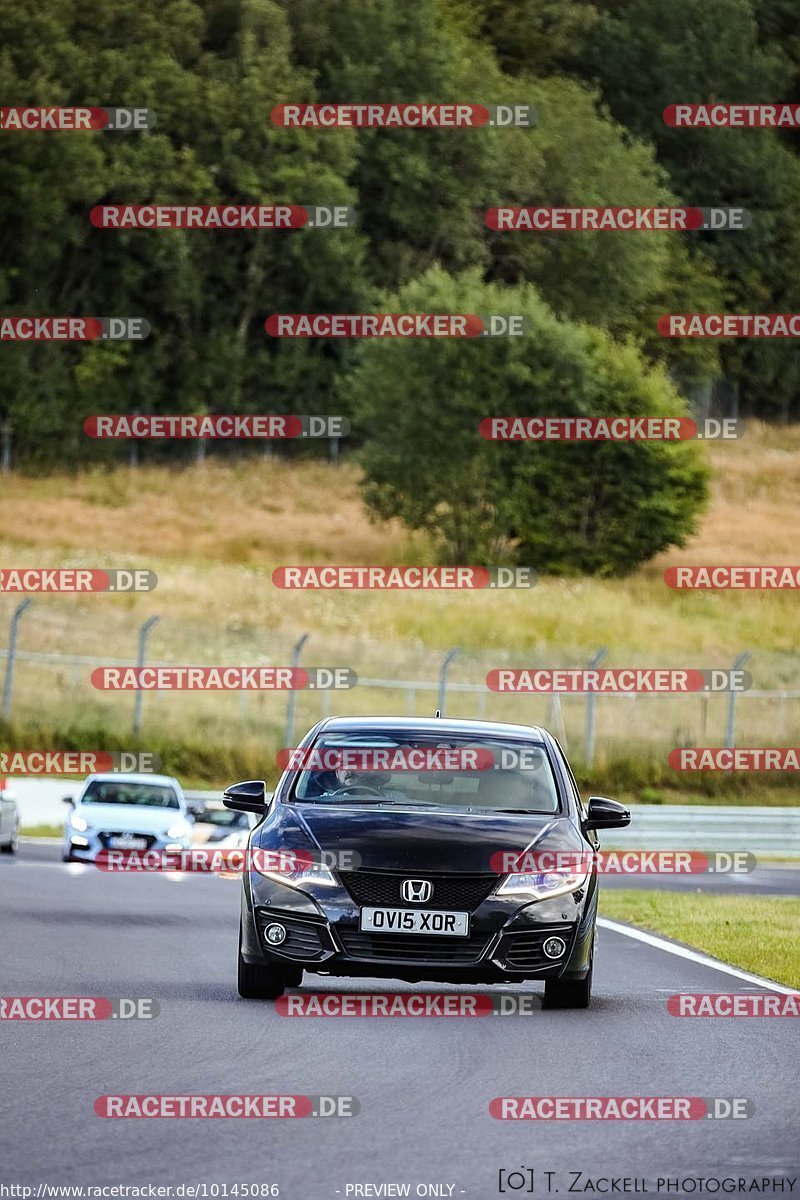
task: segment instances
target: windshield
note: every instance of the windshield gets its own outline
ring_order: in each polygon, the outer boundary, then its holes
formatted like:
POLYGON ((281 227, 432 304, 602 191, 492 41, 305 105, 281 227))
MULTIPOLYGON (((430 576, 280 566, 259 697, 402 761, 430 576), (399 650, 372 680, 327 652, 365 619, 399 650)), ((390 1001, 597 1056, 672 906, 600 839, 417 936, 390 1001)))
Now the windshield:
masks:
POLYGON ((249 826, 247 813, 226 810, 205 810, 196 816, 196 822, 202 824, 208 824, 220 827, 239 828, 249 826))
POLYGON ((559 811, 558 793, 546 749, 541 743, 452 737, 422 738, 412 735, 372 736, 368 734, 323 736, 312 748, 297 752, 293 768, 299 772, 293 799, 304 803, 331 804, 369 803, 386 805, 450 807, 492 811, 554 813, 559 811))
POLYGON ((180 805, 178 797, 174 789, 168 786, 143 783, 136 783, 117 781, 96 781, 89 784, 81 800, 82 804, 99 803, 173 809, 179 809, 180 805))

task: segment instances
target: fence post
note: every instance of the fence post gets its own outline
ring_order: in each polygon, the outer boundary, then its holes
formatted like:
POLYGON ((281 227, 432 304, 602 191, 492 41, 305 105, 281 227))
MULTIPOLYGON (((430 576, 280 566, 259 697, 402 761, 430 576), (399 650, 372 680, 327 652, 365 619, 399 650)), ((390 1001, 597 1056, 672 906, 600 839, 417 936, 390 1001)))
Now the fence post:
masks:
POLYGON ((2 439, 2 448, 0 452, 0 473, 7 474, 11 471, 12 429, 10 422, 5 420, 0 428, 0 435, 2 439))
POLYGON ((559 741, 566 747, 567 743, 566 731, 563 716, 561 698, 561 694, 557 692, 553 692, 550 699, 550 708, 549 723, 559 741))
POLYGON ((9 627, 9 631, 3 694, 2 716, 3 720, 8 720, 10 716, 18 627, 22 615, 33 602, 32 598, 26 596, 14 610, 9 627))
POLYGON ((437 706, 442 717, 445 717, 445 708, 447 688, 447 677, 450 664, 461 654, 459 647, 452 647, 445 656, 440 667, 439 680, 438 702, 437 706))
MULTIPOLYGON (((731 689, 728 695, 726 730, 726 748, 733 748, 735 744, 736 704, 738 693, 731 689)), ((733 661, 732 670, 736 670, 742 667, 745 662, 749 660, 751 656, 750 652, 744 651, 733 661)))
MULTIPOLYGON (((585 747, 586 767, 592 768, 594 760, 595 738, 595 717, 596 693, 590 690, 587 699, 585 747)), ((600 647, 587 665, 587 669, 594 669, 607 655, 608 651, 606 647, 600 647)))
MULTIPOLYGON (((128 467, 131 469, 138 469, 140 457, 140 445, 138 439, 131 439, 128 443, 127 447, 128 457, 128 467)), ((141 415, 141 411, 137 408, 133 410, 133 416, 141 415)))
MULTIPOLYGON (((293 745, 297 696, 297 689, 291 688, 288 693, 286 723, 285 746, 290 749, 293 745)), ((304 633, 294 645, 291 658, 291 665, 293 669, 298 666, 303 647, 308 639, 309 633, 304 633)))
MULTIPOLYGON (((150 632, 160 619, 157 614, 144 622, 139 631, 137 658, 137 669, 142 669, 145 660, 147 640, 150 632)), ((134 738, 138 738, 141 730, 143 701, 143 693, 141 687, 137 687, 134 704, 134 710, 132 726, 132 733, 134 738)))

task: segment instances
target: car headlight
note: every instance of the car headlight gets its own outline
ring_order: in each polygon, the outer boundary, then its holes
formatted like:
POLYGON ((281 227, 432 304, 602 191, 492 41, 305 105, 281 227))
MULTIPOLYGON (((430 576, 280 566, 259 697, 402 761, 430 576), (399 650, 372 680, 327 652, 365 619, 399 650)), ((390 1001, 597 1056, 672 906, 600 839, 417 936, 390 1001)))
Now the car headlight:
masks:
POLYGON ((563 871, 509 874, 498 889, 496 895, 517 895, 534 899, 544 899, 575 891, 586 883, 589 871, 563 871))
POLYGON ((186 823, 182 821, 175 823, 167 829, 166 836, 167 838, 174 839, 185 837, 188 831, 188 827, 186 823))
POLYGON ((266 877, 291 886, 301 888, 305 885, 311 883, 323 886, 338 886, 338 882, 332 871, 325 864, 303 861, 281 863, 275 862, 275 870, 270 867, 270 851, 253 855, 253 862, 258 873, 266 877))
POLYGON ((86 831, 88 827, 88 823, 87 820, 80 816, 73 813, 70 819, 70 823, 73 829, 80 832, 86 831))

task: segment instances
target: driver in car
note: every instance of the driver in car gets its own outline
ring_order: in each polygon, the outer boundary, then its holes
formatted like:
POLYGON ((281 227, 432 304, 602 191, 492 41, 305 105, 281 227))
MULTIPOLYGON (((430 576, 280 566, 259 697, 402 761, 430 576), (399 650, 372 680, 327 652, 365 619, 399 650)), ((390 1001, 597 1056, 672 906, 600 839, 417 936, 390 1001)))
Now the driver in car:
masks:
POLYGON ((307 798, 349 794, 357 798, 360 794, 366 798, 372 796, 376 799, 384 798, 394 801, 406 799, 404 794, 391 787, 387 787, 391 780, 391 772, 357 770, 341 767, 334 770, 315 772, 311 777, 305 790, 307 798))

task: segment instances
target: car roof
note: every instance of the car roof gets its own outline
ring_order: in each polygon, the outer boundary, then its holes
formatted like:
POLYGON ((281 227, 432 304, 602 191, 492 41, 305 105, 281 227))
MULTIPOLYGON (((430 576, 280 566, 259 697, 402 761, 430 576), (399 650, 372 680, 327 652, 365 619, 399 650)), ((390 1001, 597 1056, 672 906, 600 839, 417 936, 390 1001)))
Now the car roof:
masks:
POLYGON ((145 773, 107 772, 109 773, 93 773, 86 777, 85 784, 93 781, 153 784, 159 786, 176 786, 180 791, 180 785, 175 777, 145 773))
POLYGON ((450 734, 460 734, 475 737, 507 737, 545 740, 551 736, 541 726, 536 726, 468 719, 389 717, 360 716, 356 717, 332 717, 323 721, 318 728, 319 732, 356 733, 366 731, 393 731, 446 736, 450 734))

